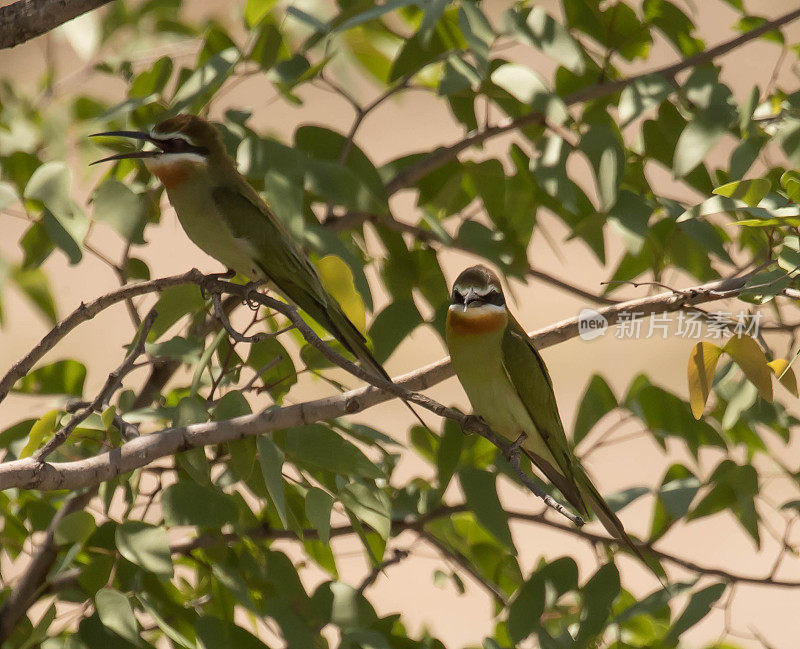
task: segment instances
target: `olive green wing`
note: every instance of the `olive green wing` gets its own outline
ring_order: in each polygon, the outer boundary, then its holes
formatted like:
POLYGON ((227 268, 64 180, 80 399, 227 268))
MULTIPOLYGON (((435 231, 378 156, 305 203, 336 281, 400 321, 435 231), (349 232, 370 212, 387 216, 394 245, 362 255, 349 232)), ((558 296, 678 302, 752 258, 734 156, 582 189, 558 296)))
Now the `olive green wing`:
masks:
POLYGON ((502 340, 503 364, 510 379, 551 455, 557 464, 556 469, 569 480, 573 480, 573 465, 572 452, 561 421, 550 376, 542 358, 531 342, 523 328, 509 314, 509 322, 502 340))
POLYGON ((645 563, 647 563, 636 545, 625 531, 623 524, 605 501, 573 454, 561 421, 551 380, 543 360, 524 330, 511 316, 502 343, 504 365, 509 376, 544 442, 559 466, 550 467, 533 453, 527 451, 531 459, 559 489, 575 508, 583 514, 588 513, 587 504, 610 534, 623 542, 625 546, 645 563))
POLYGON ((235 236, 249 241, 256 257, 255 262, 284 295, 330 332, 339 342, 363 363, 388 379, 386 372, 371 353, 365 338, 345 314, 338 303, 323 287, 316 270, 306 255, 297 245, 283 224, 253 189, 251 197, 228 187, 219 186, 212 189, 212 196, 219 213, 235 236))

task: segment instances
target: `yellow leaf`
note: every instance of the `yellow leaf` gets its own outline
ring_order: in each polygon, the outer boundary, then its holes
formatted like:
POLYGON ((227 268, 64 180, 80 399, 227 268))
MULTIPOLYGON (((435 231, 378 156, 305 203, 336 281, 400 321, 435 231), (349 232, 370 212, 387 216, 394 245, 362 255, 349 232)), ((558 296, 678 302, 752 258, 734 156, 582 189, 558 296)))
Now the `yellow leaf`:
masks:
POLYGON ((766 356, 756 341, 749 336, 743 335, 739 337, 735 336, 729 339, 723 349, 738 365, 748 379, 754 384, 762 398, 771 403, 773 397, 772 393, 771 372, 767 364, 766 356))
POLYGON ((33 424, 29 433, 29 437, 28 441, 22 450, 19 457, 22 458, 31 456, 37 450, 44 440, 45 436, 49 437, 54 432, 60 411, 57 408, 48 412, 33 424))
POLYGON ((776 359, 768 363, 768 364, 779 381, 786 389, 796 397, 798 397, 798 388, 795 374, 788 361, 781 359, 776 359))
POLYGON ((326 255, 316 264, 323 286, 338 302, 347 316, 362 334, 366 333, 366 317, 364 304, 362 299, 355 287, 352 271, 342 259, 334 255, 326 255))
POLYGON ((697 419, 701 418, 710 392, 717 363, 723 350, 711 343, 701 342, 696 344, 689 357, 688 370, 688 379, 690 402, 693 415, 697 419))

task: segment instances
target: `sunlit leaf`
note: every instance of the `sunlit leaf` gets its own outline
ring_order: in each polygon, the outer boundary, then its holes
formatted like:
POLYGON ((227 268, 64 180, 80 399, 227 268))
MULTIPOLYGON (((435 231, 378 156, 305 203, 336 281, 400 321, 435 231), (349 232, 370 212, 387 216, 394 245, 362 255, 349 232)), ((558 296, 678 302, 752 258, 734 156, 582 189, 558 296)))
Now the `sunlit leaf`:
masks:
POLYGON ((701 419, 710 392, 718 360, 723 350, 714 344, 707 342, 700 342, 695 345, 689 358, 688 369, 688 379, 690 402, 693 414, 697 419, 701 419))

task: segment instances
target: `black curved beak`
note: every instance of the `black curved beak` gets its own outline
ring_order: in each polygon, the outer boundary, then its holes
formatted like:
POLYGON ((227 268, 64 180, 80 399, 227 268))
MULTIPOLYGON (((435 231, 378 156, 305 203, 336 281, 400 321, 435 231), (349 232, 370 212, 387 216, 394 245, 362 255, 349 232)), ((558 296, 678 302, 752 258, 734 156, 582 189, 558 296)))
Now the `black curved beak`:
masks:
MULTIPOLYGON (((90 163, 90 166, 104 162, 126 159, 149 158, 159 155, 162 151, 154 150, 142 151, 141 149, 136 151, 121 153, 106 157, 90 163)), ((148 132, 130 131, 120 130, 122 131, 111 131, 92 134, 88 137, 100 137, 109 136, 126 137, 152 143, 159 147, 158 141, 151 137, 148 132)))

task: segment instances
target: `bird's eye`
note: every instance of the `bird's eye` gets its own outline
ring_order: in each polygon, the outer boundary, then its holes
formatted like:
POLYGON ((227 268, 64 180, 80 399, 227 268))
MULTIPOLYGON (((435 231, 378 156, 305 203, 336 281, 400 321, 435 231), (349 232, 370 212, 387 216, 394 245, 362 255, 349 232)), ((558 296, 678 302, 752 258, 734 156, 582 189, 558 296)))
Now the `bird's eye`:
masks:
POLYGON ((503 306, 505 303, 504 296, 499 292, 493 290, 486 295, 483 299, 485 303, 491 304, 497 306, 503 306))
POLYGON ((452 304, 461 305, 463 306, 465 302, 464 297, 458 290, 454 289, 452 295, 452 301, 451 299, 452 304))
POLYGON ((172 138, 168 141, 168 145, 171 150, 178 152, 186 150, 188 147, 188 143, 184 139, 180 138, 172 138))

